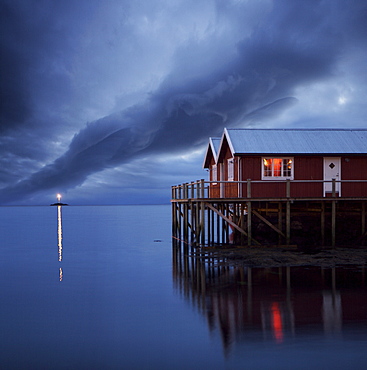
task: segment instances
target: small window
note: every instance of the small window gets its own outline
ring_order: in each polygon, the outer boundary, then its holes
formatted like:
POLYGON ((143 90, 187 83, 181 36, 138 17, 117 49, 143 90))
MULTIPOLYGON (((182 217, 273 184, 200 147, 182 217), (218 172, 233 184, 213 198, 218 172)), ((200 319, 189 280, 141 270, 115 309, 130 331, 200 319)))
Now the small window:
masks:
POLYGON ((228 160, 228 179, 229 181, 233 181, 234 179, 234 162, 233 158, 229 159, 228 160))
POLYGON ((273 179, 293 179, 293 158, 265 158, 265 156, 262 160, 262 180, 273 179))
POLYGON ((213 165, 212 170, 212 176, 211 181, 215 181, 219 180, 217 178, 217 165, 213 165))

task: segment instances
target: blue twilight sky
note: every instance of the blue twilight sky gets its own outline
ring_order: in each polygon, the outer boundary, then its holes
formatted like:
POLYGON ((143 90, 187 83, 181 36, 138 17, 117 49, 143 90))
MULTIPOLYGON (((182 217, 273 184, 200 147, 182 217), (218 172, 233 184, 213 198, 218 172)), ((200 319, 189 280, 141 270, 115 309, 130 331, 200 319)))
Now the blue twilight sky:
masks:
POLYGON ((207 177, 202 165, 205 146, 209 136, 219 136, 225 127, 367 127, 367 2, 362 0, 57 0, 0 0, 1 75, 0 124, 0 204, 48 204, 56 200, 55 193, 62 192, 64 201, 73 204, 165 203, 169 201, 171 185, 207 177))

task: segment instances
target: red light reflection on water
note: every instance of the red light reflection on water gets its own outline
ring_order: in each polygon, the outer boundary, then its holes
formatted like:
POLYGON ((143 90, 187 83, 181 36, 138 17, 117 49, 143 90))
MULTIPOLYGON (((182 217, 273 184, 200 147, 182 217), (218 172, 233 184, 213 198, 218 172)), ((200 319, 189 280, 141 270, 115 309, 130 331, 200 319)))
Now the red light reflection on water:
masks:
POLYGON ((283 329, 281 312, 279 307, 279 303, 277 302, 273 302, 271 307, 272 323, 273 333, 277 343, 282 343, 283 341, 283 329))

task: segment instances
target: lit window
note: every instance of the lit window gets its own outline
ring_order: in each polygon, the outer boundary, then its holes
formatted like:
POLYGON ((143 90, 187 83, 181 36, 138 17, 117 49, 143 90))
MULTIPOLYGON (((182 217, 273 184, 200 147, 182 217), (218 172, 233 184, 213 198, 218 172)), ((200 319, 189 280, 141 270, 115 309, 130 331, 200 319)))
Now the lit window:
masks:
POLYGON ((262 180, 271 179, 293 179, 293 158, 262 158, 262 180))
POLYGON ((234 180, 234 162, 233 158, 229 159, 228 160, 228 180, 230 181, 234 180))

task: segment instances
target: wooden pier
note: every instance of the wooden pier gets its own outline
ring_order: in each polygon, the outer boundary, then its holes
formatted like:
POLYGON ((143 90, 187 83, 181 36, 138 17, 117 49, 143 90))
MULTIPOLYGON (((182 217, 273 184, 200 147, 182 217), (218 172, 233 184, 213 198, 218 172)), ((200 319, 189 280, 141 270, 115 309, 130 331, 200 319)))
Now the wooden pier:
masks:
POLYGON ((301 180, 273 181, 284 187, 284 191, 280 197, 265 197, 252 196, 254 186, 261 185, 262 181, 210 181, 200 180, 172 187, 172 235, 177 242, 195 246, 205 246, 231 244, 252 246, 259 245, 282 245, 287 246, 296 245, 333 246, 341 245, 361 246, 366 245, 367 237, 366 227, 367 191, 366 196, 350 197, 343 197, 337 190, 346 186, 357 186, 363 189, 367 188, 367 180, 350 180, 338 181, 334 179, 330 181, 332 192, 325 197, 292 197, 292 187, 297 187, 301 183, 305 183, 309 186, 324 186, 325 180, 301 180), (242 189, 236 193, 246 193, 241 197, 219 197, 220 194, 227 194, 230 188, 242 189), (219 192, 214 191, 218 187, 224 190, 219 192))

